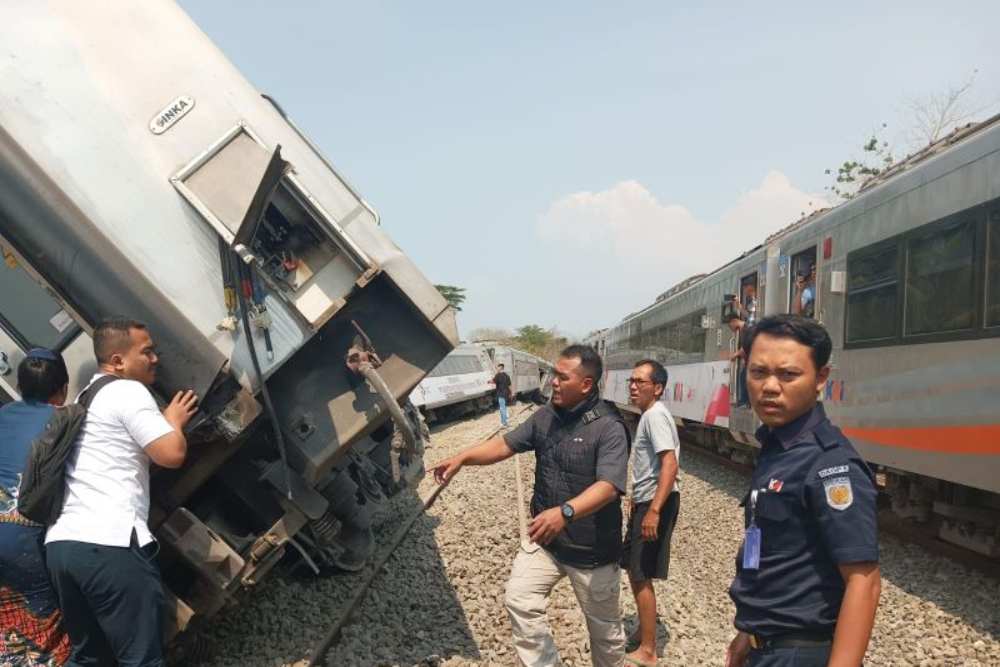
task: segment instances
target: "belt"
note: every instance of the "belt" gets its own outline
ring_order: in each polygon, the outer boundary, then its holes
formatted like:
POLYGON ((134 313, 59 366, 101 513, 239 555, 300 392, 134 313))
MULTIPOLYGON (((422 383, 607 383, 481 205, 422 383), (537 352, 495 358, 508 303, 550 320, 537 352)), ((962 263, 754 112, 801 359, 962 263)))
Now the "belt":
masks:
POLYGON ((832 644, 833 635, 831 631, 800 631, 765 637, 754 634, 749 635, 751 647, 755 649, 776 648, 809 647, 823 646, 832 644))

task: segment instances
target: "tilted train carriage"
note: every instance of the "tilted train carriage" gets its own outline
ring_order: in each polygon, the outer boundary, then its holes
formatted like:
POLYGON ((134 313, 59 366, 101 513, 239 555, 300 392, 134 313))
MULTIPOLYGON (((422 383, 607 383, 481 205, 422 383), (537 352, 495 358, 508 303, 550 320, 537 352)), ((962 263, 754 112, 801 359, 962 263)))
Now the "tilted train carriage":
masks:
POLYGON ((484 347, 474 344, 464 344, 455 348, 420 382, 410 395, 411 403, 424 411, 428 423, 489 409, 492 405, 493 386, 490 382, 494 375, 492 362, 484 347))
POLYGON ((757 308, 757 317, 793 310, 795 275, 815 273, 814 316, 828 327, 833 341, 832 373, 821 397, 830 418, 848 434, 864 457, 878 467, 895 514, 934 524, 941 538, 995 558, 1000 552, 1000 117, 957 131, 889 170, 850 201, 797 222, 716 271, 686 280, 658 298, 655 303, 588 339, 607 354, 604 396, 627 409, 630 365, 644 356, 658 359, 668 367, 670 378, 664 400, 692 437, 737 459, 750 460, 757 445, 752 436, 759 422, 738 395, 736 363, 729 360, 737 342, 724 322, 724 306, 734 295, 757 308))
POLYGON ((95 372, 89 334, 102 317, 121 314, 147 322, 162 358, 156 392, 161 399, 191 387, 201 396, 200 411, 189 428, 189 457, 182 470, 153 470, 150 524, 162 545, 161 564, 173 607, 171 633, 215 612, 238 592, 254 585, 292 547, 313 567, 360 568, 371 550, 371 506, 422 473, 420 433, 404 398, 458 341, 453 312, 432 285, 386 235, 375 212, 272 101, 258 92, 177 6, 161 2, 23 3, 0 23, 0 235, 5 261, 0 273, 0 388, 6 398, 18 397, 12 371, 33 344, 58 348, 69 362, 72 393, 95 372))

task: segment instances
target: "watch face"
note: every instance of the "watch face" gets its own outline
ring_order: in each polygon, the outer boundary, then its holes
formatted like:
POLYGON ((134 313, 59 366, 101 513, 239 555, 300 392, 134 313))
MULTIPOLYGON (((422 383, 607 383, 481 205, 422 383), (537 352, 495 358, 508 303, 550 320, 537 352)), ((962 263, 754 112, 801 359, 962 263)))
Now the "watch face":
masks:
POLYGON ((563 516, 567 518, 572 518, 574 514, 574 511, 571 505, 566 504, 561 507, 563 516))

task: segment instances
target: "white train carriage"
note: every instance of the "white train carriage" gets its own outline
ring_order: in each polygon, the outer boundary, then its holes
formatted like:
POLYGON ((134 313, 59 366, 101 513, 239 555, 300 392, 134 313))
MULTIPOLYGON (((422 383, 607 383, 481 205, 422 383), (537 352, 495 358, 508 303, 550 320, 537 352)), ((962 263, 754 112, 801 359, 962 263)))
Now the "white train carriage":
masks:
POLYGON ((482 343, 493 363, 494 370, 503 363, 505 372, 510 376, 512 383, 511 391, 516 399, 529 399, 541 403, 548 390, 548 381, 552 368, 552 364, 530 353, 497 343, 484 342, 482 343))
MULTIPOLYGON (((419 435, 398 404, 458 341, 454 317, 443 298, 384 232, 374 211, 271 100, 257 91, 176 5, 158 2, 21 3, 0 22, 0 239, 5 259, 0 274, 0 389, 7 398, 18 397, 11 372, 31 345, 51 346, 64 352, 74 393, 95 371, 89 334, 102 317, 124 314, 148 323, 162 359, 156 392, 161 398, 191 387, 202 397, 199 414, 189 427, 189 461, 179 471, 153 470, 150 523, 162 545, 163 576, 174 601, 173 631, 215 612, 237 593, 255 585, 292 546, 314 567, 328 563, 352 570, 362 567, 371 548, 372 502, 403 482, 386 471, 421 473, 419 435), (408 453, 389 446, 394 431, 389 416, 409 443, 408 453)), ((323 85, 350 89, 350 74, 339 80, 334 72, 323 85)))
POLYGON ((1000 117, 956 132, 890 170, 851 201, 803 219, 718 270, 686 281, 600 336, 609 350, 605 396, 627 409, 627 378, 633 363, 644 356, 659 359, 671 374, 664 399, 673 414, 703 443, 745 460, 752 458, 757 420, 748 406, 739 404, 736 365, 729 360, 736 342, 723 320, 723 304, 735 294, 761 316, 795 310, 794 275, 814 274, 814 315, 829 329, 834 345, 831 376, 821 397, 829 415, 879 470, 896 514, 928 522, 945 539, 990 556, 1000 556, 1000 250, 1000 117))
POLYGON ((483 346, 474 344, 463 344, 454 349, 420 382, 410 395, 412 404, 422 409, 428 422, 432 422, 456 417, 489 409, 492 404, 494 387, 490 382, 493 376, 491 359, 483 346))

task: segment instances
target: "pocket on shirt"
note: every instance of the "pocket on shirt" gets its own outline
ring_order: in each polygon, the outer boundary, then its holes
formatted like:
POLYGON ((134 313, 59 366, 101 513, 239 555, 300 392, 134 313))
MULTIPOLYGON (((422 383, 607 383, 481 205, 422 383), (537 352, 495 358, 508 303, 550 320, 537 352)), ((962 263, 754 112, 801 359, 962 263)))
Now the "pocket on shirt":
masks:
POLYGON ((795 550, 802 539, 802 531, 796 527, 796 523, 793 519, 795 509, 792 504, 797 502, 797 498, 787 494, 783 495, 776 493, 764 493, 759 496, 757 502, 757 519, 761 532, 762 539, 761 550, 762 554, 785 552, 795 550))

